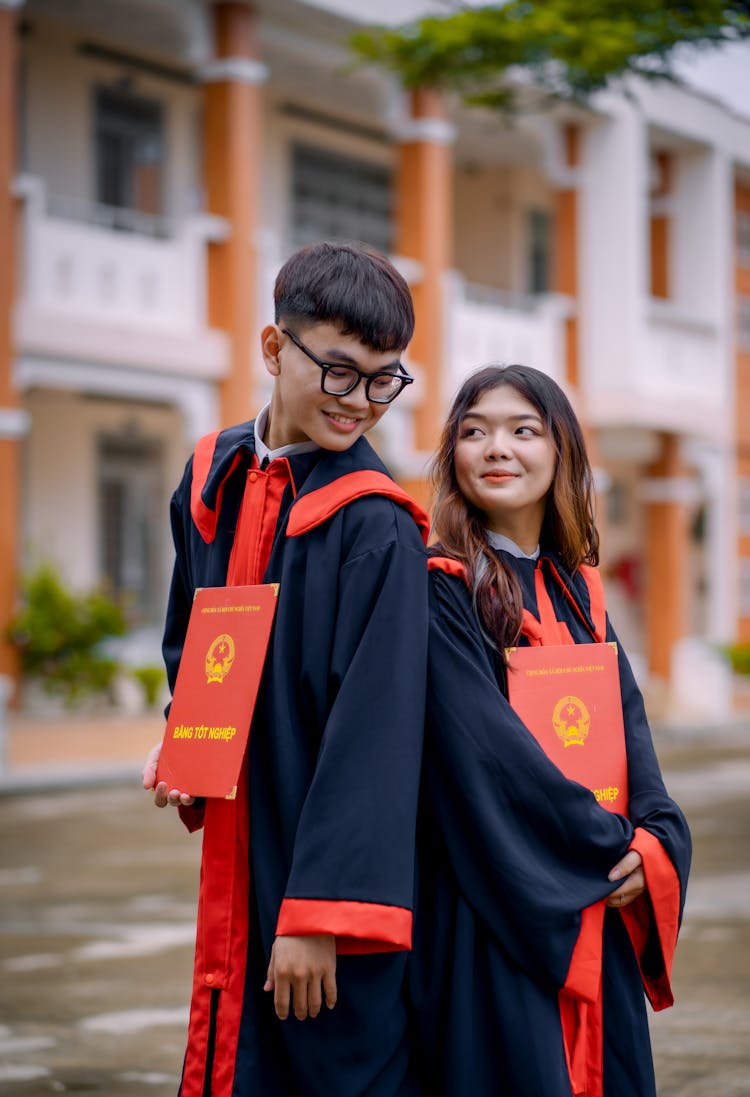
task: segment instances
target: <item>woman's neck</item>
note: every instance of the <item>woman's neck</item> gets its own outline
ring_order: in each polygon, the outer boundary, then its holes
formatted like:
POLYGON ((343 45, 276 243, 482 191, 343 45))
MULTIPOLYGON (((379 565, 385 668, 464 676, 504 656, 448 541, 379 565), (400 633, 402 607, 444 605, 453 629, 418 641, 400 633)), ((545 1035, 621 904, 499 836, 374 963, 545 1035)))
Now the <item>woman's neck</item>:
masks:
POLYGON ((539 555, 539 546, 538 541, 530 550, 525 546, 520 545, 514 540, 505 534, 494 531, 488 528, 487 533, 489 543, 493 549, 505 551, 517 558, 522 559, 537 559, 539 555))

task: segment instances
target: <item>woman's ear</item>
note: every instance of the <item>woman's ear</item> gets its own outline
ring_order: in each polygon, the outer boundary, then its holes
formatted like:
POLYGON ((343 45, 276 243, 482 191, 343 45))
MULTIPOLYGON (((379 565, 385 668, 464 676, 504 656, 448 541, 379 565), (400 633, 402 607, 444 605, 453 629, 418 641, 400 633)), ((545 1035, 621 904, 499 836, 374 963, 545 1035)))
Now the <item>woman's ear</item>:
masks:
POLYGON ((282 334, 280 328, 275 324, 264 327, 261 333, 261 350, 265 366, 268 372, 273 376, 278 376, 280 372, 280 361, 279 356, 282 340, 282 334))

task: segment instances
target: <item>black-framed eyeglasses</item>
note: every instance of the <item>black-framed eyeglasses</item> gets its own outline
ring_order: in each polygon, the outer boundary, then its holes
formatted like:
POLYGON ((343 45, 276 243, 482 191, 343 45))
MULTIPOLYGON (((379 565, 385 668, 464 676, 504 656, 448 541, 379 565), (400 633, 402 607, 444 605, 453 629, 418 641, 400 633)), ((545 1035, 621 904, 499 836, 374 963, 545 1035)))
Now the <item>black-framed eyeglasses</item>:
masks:
POLYGON ((394 400, 405 387, 413 382, 414 378, 409 375, 400 362, 397 366, 399 372, 385 371, 366 373, 353 366, 323 361, 312 351, 288 328, 281 329, 303 353, 321 369, 321 389, 325 394, 341 396, 351 393, 362 380, 365 384, 365 392, 368 400, 375 403, 386 404, 394 400))

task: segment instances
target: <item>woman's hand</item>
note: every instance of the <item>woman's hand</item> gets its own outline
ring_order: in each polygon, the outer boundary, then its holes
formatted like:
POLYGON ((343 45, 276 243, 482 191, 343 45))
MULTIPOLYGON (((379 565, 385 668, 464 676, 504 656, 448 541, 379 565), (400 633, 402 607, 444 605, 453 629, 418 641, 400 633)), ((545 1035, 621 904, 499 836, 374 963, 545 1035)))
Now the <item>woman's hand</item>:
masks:
POLYGON ((610 894, 606 902, 608 906, 619 909, 631 903, 646 891, 646 883, 642 865, 642 857, 634 850, 629 850, 623 858, 613 868, 608 874, 608 878, 611 882, 622 880, 622 884, 610 894))

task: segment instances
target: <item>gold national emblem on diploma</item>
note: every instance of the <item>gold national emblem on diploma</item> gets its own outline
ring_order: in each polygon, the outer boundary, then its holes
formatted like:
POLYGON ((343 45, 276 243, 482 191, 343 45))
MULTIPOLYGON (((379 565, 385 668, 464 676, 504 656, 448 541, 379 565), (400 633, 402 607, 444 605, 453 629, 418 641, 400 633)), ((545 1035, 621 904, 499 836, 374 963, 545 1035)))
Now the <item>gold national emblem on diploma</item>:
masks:
POLYGON ((568 694, 558 701, 554 709, 552 719, 554 730, 566 748, 572 745, 579 745, 583 746, 590 730, 590 715, 582 699, 568 694))
POLYGON ((232 637, 228 634, 221 634, 212 643, 207 652, 205 660, 205 668, 207 683, 222 683, 232 666, 235 656, 235 646, 232 637))

